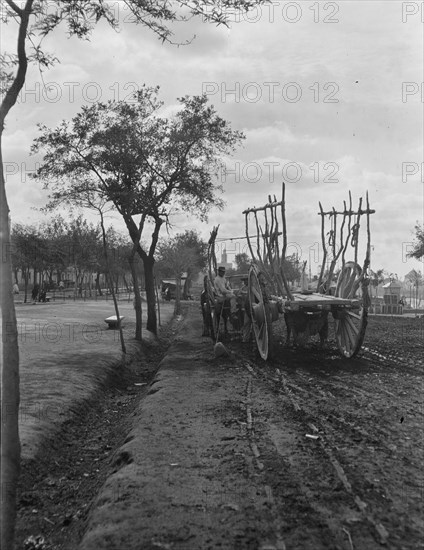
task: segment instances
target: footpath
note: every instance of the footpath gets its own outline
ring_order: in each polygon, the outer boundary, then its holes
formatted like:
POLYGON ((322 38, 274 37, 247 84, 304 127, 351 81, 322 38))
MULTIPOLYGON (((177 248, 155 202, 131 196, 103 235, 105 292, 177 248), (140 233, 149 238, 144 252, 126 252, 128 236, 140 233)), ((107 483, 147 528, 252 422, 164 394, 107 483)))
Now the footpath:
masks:
POLYGON ((201 337, 201 319, 198 308, 191 307, 176 338, 161 363, 157 374, 134 416, 133 426, 123 445, 112 457, 113 472, 100 490, 90 513, 87 530, 80 545, 82 550, 151 550, 156 549, 189 550, 252 548, 266 550, 285 548, 280 536, 270 492, 259 477, 263 465, 257 460, 252 435, 252 416, 249 408, 250 374, 242 362, 228 356, 215 358, 210 338, 201 337))

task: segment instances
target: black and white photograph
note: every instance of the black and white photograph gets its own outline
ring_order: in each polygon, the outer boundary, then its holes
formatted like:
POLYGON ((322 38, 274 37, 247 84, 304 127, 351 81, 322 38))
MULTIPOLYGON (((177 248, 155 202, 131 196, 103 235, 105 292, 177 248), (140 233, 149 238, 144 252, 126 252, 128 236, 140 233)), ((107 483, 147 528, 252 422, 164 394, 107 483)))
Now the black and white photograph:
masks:
POLYGON ((424 550, 424 283, 424 2, 395 0, 2 0, 0 10, 0 86, 1 390, 0 535, 1 550, 424 550))

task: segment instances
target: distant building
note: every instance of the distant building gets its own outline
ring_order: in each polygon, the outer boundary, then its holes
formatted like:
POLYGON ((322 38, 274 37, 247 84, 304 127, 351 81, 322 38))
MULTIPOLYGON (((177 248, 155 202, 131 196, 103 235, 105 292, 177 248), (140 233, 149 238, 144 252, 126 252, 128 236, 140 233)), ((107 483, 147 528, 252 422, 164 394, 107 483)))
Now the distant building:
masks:
POLYGON ((227 254, 226 249, 224 249, 221 255, 221 260, 218 264, 218 266, 222 266, 226 268, 227 269, 231 269, 233 268, 233 264, 227 260, 227 254))
POLYGON ((399 302, 401 302, 401 285, 396 281, 392 281, 383 285, 383 298, 384 302, 382 306, 382 313, 388 314, 399 315, 403 315, 403 304, 399 302))
POLYGON ((377 314, 381 314, 383 313, 384 305, 384 301, 383 297, 373 296, 371 298, 370 296, 371 304, 368 311, 371 313, 377 314))

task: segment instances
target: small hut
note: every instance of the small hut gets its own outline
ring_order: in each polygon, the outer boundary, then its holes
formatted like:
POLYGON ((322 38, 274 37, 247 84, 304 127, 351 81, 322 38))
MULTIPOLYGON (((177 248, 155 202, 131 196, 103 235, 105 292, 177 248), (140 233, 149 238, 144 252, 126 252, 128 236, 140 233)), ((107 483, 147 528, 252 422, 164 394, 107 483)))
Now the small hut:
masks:
POLYGON ((384 303, 382 309, 382 314, 403 315, 403 305, 401 302, 401 285, 396 281, 391 281, 383 285, 383 295, 384 303))

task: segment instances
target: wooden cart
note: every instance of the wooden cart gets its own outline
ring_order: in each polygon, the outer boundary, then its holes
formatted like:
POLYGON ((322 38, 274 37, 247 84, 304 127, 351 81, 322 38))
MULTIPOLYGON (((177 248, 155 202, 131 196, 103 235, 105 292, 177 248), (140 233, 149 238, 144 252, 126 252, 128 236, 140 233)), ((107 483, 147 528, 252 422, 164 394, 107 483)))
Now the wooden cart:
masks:
POLYGON ((289 336, 292 331, 295 336, 319 334, 322 342, 326 339, 328 331, 328 316, 330 312, 335 320, 335 335, 338 348, 344 357, 353 358, 360 350, 365 334, 369 302, 370 228, 370 217, 375 211, 370 209, 367 193, 365 208, 361 197, 357 210, 352 210, 352 197, 349 191, 349 205, 344 200, 344 207, 340 212, 333 209, 325 212, 320 202, 321 230, 321 241, 323 252, 322 263, 315 293, 305 287, 293 290, 290 286, 285 272, 287 244, 285 205, 285 187, 283 183, 282 200, 270 199, 265 206, 244 210, 247 242, 253 261, 249 274, 248 292, 250 303, 253 330, 260 356, 266 360, 272 352, 272 323, 284 314, 289 336), (361 230, 366 235, 364 252, 365 257, 361 267, 358 262, 361 230), (331 286, 338 266, 339 271, 336 286, 331 286), (251 232, 256 233, 256 247, 252 241, 251 232), (348 252, 353 256, 346 262, 348 252), (365 220, 365 227, 360 225, 365 220))

